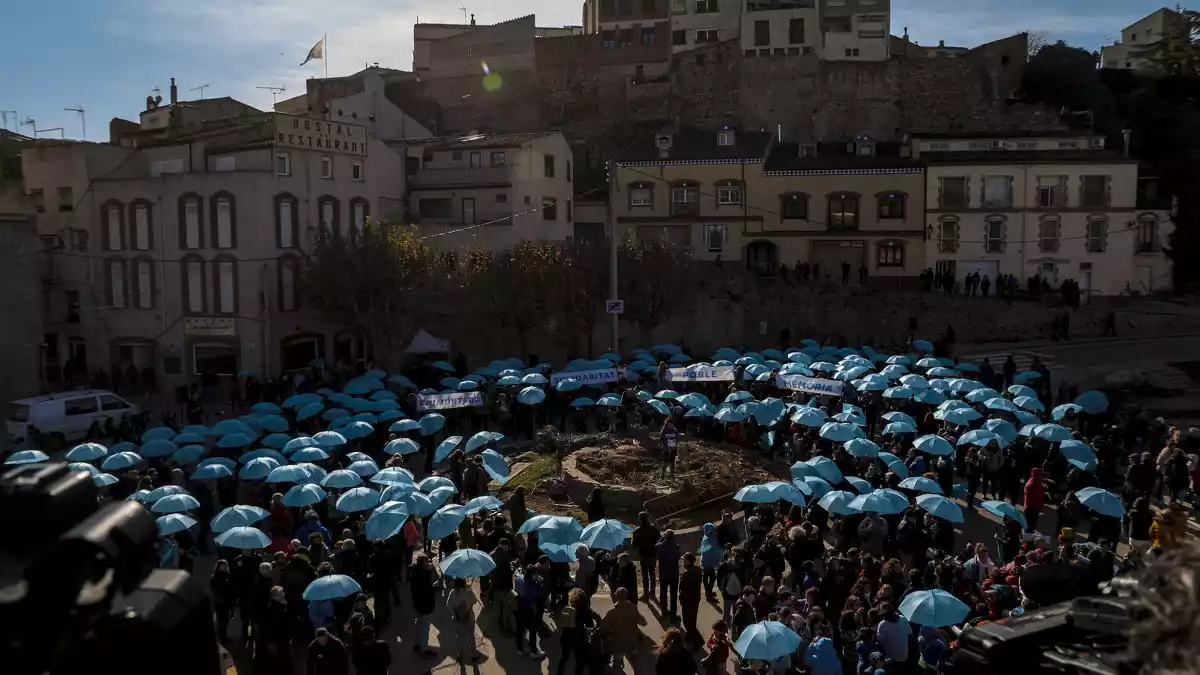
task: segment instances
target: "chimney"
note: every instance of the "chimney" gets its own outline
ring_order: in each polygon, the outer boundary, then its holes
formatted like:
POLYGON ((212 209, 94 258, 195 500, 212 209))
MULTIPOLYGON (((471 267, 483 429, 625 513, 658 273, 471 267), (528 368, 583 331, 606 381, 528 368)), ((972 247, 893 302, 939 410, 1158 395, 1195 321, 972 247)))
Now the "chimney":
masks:
POLYGON ((470 24, 472 27, 476 26, 475 14, 471 14, 470 20, 470 24))
POLYGON ((909 42, 910 41, 910 37, 908 31, 907 26, 904 26, 903 38, 905 42, 909 42))
POLYGON ((178 101, 178 92, 175 80, 172 76, 170 79, 170 104, 176 104, 178 101))
POLYGON ((945 40, 939 40, 938 47, 940 48, 944 48, 945 46, 945 40))
POLYGON ((1131 153, 1131 143, 1132 129, 1123 129, 1121 133, 1123 142, 1123 152, 1125 157, 1129 157, 1131 153))

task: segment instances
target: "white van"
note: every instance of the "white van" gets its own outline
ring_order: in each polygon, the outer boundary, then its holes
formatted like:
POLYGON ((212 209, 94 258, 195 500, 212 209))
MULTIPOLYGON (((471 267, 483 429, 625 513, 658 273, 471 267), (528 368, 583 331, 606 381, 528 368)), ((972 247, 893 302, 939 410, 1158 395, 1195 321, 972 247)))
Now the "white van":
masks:
POLYGON ((5 424, 10 444, 22 443, 26 441, 31 424, 44 434, 63 436, 62 441, 71 442, 83 439, 94 420, 104 425, 106 419, 111 418, 115 426, 123 417, 138 414, 140 408, 108 390, 76 390, 28 398, 14 401, 10 404, 11 412, 5 424))

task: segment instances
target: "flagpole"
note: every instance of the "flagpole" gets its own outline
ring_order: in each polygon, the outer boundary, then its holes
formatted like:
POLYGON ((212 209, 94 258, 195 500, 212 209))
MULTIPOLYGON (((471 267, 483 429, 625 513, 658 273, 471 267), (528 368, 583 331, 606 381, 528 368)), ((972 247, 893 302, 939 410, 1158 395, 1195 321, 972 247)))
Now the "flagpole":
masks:
POLYGON ((323 35, 324 58, 323 58, 325 70, 325 78, 328 79, 328 62, 329 64, 328 49, 327 34, 323 35))

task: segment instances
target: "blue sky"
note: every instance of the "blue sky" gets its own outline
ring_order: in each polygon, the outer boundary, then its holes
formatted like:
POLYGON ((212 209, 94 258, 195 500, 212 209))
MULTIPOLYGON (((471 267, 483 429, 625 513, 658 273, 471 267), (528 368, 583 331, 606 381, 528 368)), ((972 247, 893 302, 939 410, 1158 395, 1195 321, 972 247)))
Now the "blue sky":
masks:
MULTIPOLYGON (((267 110, 271 107, 272 95, 257 86, 287 87, 286 97, 302 93, 306 77, 324 75, 324 64, 317 62, 298 67, 311 45, 328 33, 329 75, 349 74, 370 62, 403 69, 411 67, 412 25, 417 19, 427 22, 462 22, 462 4, 483 24, 529 13, 536 13, 539 25, 580 24, 582 0, 519 0, 505 2, 398 0, 45 0, 39 2, 5 3, 5 49, 0 75, 0 110, 16 110, 21 121, 32 116, 39 129, 63 126, 68 137, 81 137, 79 116, 63 108, 83 106, 86 110, 89 140, 107 140, 107 122, 116 115, 135 120, 153 86, 161 88, 165 99, 170 76, 177 78, 181 100, 199 97, 192 88, 207 83, 206 97, 230 96, 267 110)), ((1118 36, 1122 27, 1163 5, 1152 0, 893 0, 892 33, 899 35, 907 25, 911 37, 921 43, 971 46, 1027 29, 1049 31, 1051 37, 1094 49, 1118 36)), ((16 128, 11 113, 7 127, 16 128)))

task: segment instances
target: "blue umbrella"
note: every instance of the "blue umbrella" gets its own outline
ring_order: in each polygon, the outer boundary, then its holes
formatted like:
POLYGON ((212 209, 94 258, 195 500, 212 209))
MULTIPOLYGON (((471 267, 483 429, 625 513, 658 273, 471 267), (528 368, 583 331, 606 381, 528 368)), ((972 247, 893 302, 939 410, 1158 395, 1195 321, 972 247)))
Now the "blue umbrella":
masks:
POLYGON ((446 421, 444 415, 437 413, 428 413, 421 418, 418 422, 420 427, 421 434, 425 436, 433 435, 444 428, 446 421))
POLYGON ((548 383, 547 377, 539 373, 530 373, 525 375, 521 379, 522 383, 529 385, 543 385, 548 383))
POLYGON ((1003 445, 1003 440, 997 435, 989 431, 982 429, 975 429, 967 432, 961 435, 955 445, 972 445, 982 447, 987 445, 992 442, 996 442, 999 445, 1003 445))
POLYGON ((1003 442, 999 445, 1003 446, 1010 444, 1017 439, 1018 435, 1016 427, 1012 423, 999 419, 990 419, 984 423, 983 428, 1001 438, 1003 442))
POLYGON ((137 446, 131 442, 127 441, 121 441, 109 447, 109 455, 122 452, 136 452, 137 446))
POLYGON ((210 429, 203 425, 187 425, 179 433, 194 434, 205 436, 210 435, 210 429))
POLYGON ((465 453, 471 453, 485 447, 492 442, 499 442, 505 436, 497 432, 486 431, 482 431, 475 434, 468 439, 465 448, 465 453))
POLYGON ((680 405, 688 409, 692 409, 712 404, 708 398, 702 394, 696 393, 688 393, 677 398, 676 402, 680 405))
POLYGON ((379 413, 378 418, 379 422, 390 422, 402 419, 406 416, 401 410, 388 410, 379 413))
POLYGON ((347 441, 346 437, 337 432, 328 431, 324 431, 313 435, 312 439, 317 445, 323 448, 335 448, 339 446, 344 445, 347 441))
POLYGON ((1053 442, 1067 441, 1072 439, 1072 433, 1068 428, 1055 424, 1040 424, 1033 431, 1034 437, 1053 442))
POLYGON ((210 465, 217 464, 222 465, 232 470, 237 468, 238 463, 231 459, 223 457, 206 458, 198 464, 197 468, 202 468, 210 465))
POLYGON ((69 461, 84 462, 91 461, 105 457, 109 451, 105 446, 97 443, 84 443, 74 447, 65 455, 65 459, 69 461))
POLYGON ((98 487, 106 487, 118 483, 120 479, 110 474, 104 473, 98 473, 91 476, 93 483, 98 487))
POLYGON ((793 479, 793 484, 802 492, 807 495, 811 495, 820 498, 832 491, 833 487, 826 481, 818 476, 804 476, 802 479, 793 479))
POLYGON ((256 412, 271 414, 279 414, 283 411, 278 404, 264 401, 254 404, 251 409, 256 412))
POLYGON ((579 539, 591 549, 606 550, 610 551, 622 545, 628 537, 632 534, 633 528, 614 519, 602 519, 591 523, 584 527, 579 539))
POLYGON ((1036 391, 1030 387, 1024 385, 1016 384, 1007 388, 1006 392, 1015 398, 1020 397, 1027 397, 1037 399, 1038 396, 1036 391))
POLYGON ((299 485, 295 485, 284 494, 282 501, 284 505, 289 507, 300 508, 314 504, 324 500, 327 494, 322 488, 315 484, 303 484, 299 485))
POLYGON ((215 540, 219 546, 238 549, 263 549, 270 545, 270 538, 262 531, 253 527, 246 526, 232 528, 218 535, 215 540))
MULTIPOLYGON (((579 541, 583 531, 583 527, 575 518, 567 516, 551 516, 540 524, 537 529, 539 541, 565 545, 572 544, 579 541)), ((470 513, 470 502, 468 502, 468 513, 470 513)))
POLYGON ((349 490, 339 497, 336 503, 337 510, 350 513, 372 509, 379 505, 381 492, 365 487, 357 487, 349 490))
POLYGON ((149 492, 149 490, 142 489, 144 490, 139 490, 130 495, 127 499, 129 501, 136 501, 143 504, 143 505, 147 504, 146 496, 149 492))
POLYGON ((1014 384, 1023 384, 1041 378, 1041 373, 1034 371, 1023 371, 1015 375, 1013 379, 1014 384))
POLYGON ((924 494, 916 496, 916 505, 937 517, 956 523, 964 523, 964 515, 961 507, 950 499, 939 494, 924 494))
POLYGON ((411 472, 401 467, 385 467, 370 478, 370 482, 378 484, 387 485, 413 484, 413 476, 411 472))
POLYGON ((465 519, 467 515, 464 507, 459 505, 452 505, 439 508, 428 520, 427 529, 427 537, 431 540, 440 540, 455 532, 458 527, 465 519))
POLYGON ((141 437, 142 442, 146 443, 155 439, 168 440, 172 439, 176 434, 174 430, 165 426, 158 426, 146 430, 141 437))
POLYGON ((446 361, 436 361, 431 364, 432 367, 443 371, 452 373, 456 371, 455 366, 446 361))
POLYGON ((842 481, 842 473, 834 462, 828 458, 821 456, 816 456, 804 462, 814 468, 819 476, 827 481, 832 485, 836 485, 842 481))
POLYGON ((217 441, 217 446, 223 448, 236 448, 250 446, 253 442, 253 436, 238 432, 229 434, 222 437, 217 441))
MULTIPOLYGON (((388 442, 389 443, 383 449, 385 453, 392 454, 408 455, 417 453, 421 451, 421 447, 418 442, 410 438, 398 438, 388 442)), ((406 422, 412 420, 402 420, 406 422)))
POLYGON ((577 548, 582 545, 578 542, 565 545, 539 541, 539 548, 552 563, 572 563, 577 562, 577 548))
POLYGON ((73 471, 79 471, 86 472, 90 475, 95 476, 101 472, 93 465, 81 462, 73 462, 68 465, 68 470, 73 471))
POLYGON ((878 456, 880 449, 878 445, 872 441, 864 438, 856 438, 845 442, 843 446, 846 451, 853 456, 873 458, 878 456))
POLYGON ((510 476, 511 472, 507 462, 503 456, 492 450, 485 450, 481 455, 483 468, 493 480, 502 484, 506 482, 510 476))
POLYGON ((892 422, 886 425, 883 430, 883 435, 892 435, 906 433, 916 433, 916 426, 906 421, 900 421, 898 422, 892 422))
POLYGON ((699 407, 693 408, 684 413, 684 418, 709 418, 714 416, 717 410, 710 405, 705 405, 699 407))
POLYGON ((364 529, 364 535, 368 541, 386 540, 399 533, 410 516, 406 509, 394 509, 386 511, 374 511, 366 522, 364 529))
POLYGON ((283 465, 288 463, 287 458, 280 452, 276 450, 265 448, 260 449, 244 453, 239 457, 239 462, 245 464, 255 459, 264 458, 268 458, 274 460, 279 465, 283 465))
POLYGON ((616 394, 605 394, 597 400, 597 406, 614 407, 620 407, 622 404, 620 396, 616 394))
POLYGON ((369 477, 379 472, 379 467, 373 460, 368 459, 364 460, 359 460, 352 463, 346 469, 362 477, 369 477))
POLYGON ((901 478, 908 478, 908 472, 907 465, 897 456, 891 453, 881 452, 877 458, 884 462, 890 471, 901 478))
POLYGON ((497 383, 500 386, 517 386, 521 385, 521 380, 519 376, 515 375, 507 375, 500 378, 497 383))
POLYGON ((653 399, 647 402, 647 405, 659 414, 669 417, 672 414, 669 406, 661 400, 653 399))
POLYGON ((150 491, 147 495, 147 501, 152 503, 170 495, 185 494, 189 494, 185 488, 177 485, 165 485, 150 491))
POLYGON ((593 399, 586 397, 581 397, 574 400, 570 403, 570 407, 577 408, 593 407, 597 404, 593 399))
POLYGON ((578 380, 574 378, 567 378, 560 381, 554 385, 555 390, 561 392, 571 392, 582 388, 583 384, 578 380))
POLYGON ((196 444, 201 444, 205 443, 207 439, 207 435, 205 434, 189 432, 184 432, 177 435, 170 440, 177 445, 196 444))
POLYGON ((793 480, 799 480, 809 476, 821 477, 820 475, 813 466, 803 461, 796 461, 790 468, 791 476, 793 480))
POLYGON ((981 503, 980 507, 996 516, 1003 518, 1007 517, 1018 521, 1024 528, 1028 529, 1028 525, 1023 513, 1010 503, 996 500, 989 500, 981 503))
POLYGON ((280 462, 268 457, 261 457, 252 460, 243 466, 238 473, 239 478, 250 480, 261 480, 267 478, 273 470, 280 466, 280 462))
POLYGON ((314 402, 305 404, 301 407, 297 413, 297 420, 307 420, 322 414, 324 410, 324 404, 319 402, 314 402))
POLYGON ((157 513, 176 513, 190 511, 200 508, 200 504, 198 500, 190 495, 186 494, 172 494, 159 499, 153 503, 152 512, 157 513))
POLYGON ((733 408, 722 408, 717 410, 714 416, 715 420, 723 424, 738 423, 744 421, 748 416, 746 413, 733 408))
POLYGON ((210 429, 209 435, 214 436, 223 436, 235 433, 241 433, 252 437, 256 435, 255 431, 243 421, 234 419, 227 419, 219 422, 210 429))
POLYGON ((418 387, 409 379, 402 375, 393 375, 388 378, 389 382, 397 385, 403 388, 415 390, 418 387))
POLYGON ((1062 442, 1059 447, 1060 451, 1067 460, 1073 465, 1083 470, 1090 471, 1094 471, 1098 465, 1098 459, 1093 449, 1081 441, 1072 439, 1062 442))
MULTIPOLYGON (((143 461, 141 456, 133 452, 125 452, 112 453, 101 463, 101 469, 106 472, 127 469, 134 466, 143 461)), ((37 452, 35 451, 26 451, 29 452, 37 452)))
POLYGON ((908 507, 908 500, 901 495, 898 500, 890 494, 899 494, 885 489, 879 489, 867 494, 856 496, 847 506, 862 512, 873 512, 885 515, 902 513, 908 507))
POLYGON ((1016 412, 1020 409, 1014 402, 1003 398, 995 397, 986 400, 984 404, 987 409, 1008 412, 1016 412))
POLYGON ((901 480, 898 487, 924 493, 930 493, 936 495, 940 495, 944 494, 943 490, 935 480, 921 476, 914 476, 901 480))
POLYGON ((900 379, 901 384, 911 389, 921 391, 929 389, 929 384, 926 378, 920 375, 914 374, 910 374, 902 377, 900 379))
POLYGON ((459 391, 475 391, 478 387, 478 383, 474 381, 470 380, 464 380, 459 382, 455 388, 459 391))
POLYGON ((904 386, 899 386, 897 387, 892 387, 884 391, 883 396, 885 398, 902 400, 905 399, 912 399, 917 394, 917 390, 904 386))
POLYGON ((1065 403, 1057 406, 1053 409, 1051 415, 1054 420, 1061 420, 1069 414, 1074 414, 1082 412, 1082 407, 1073 403, 1065 403))
POLYGON ((1117 518, 1123 517, 1125 508, 1120 498, 1111 492, 1095 487, 1088 487, 1077 491, 1075 495, 1083 505, 1101 515, 1117 518))
POLYGON ((490 495, 473 498, 464 505, 467 515, 472 514, 484 510, 498 510, 503 508, 504 504, 497 498, 490 495))
POLYGON ((307 466, 299 465, 289 465, 276 468, 268 475, 265 482, 270 483, 301 483, 309 480, 312 476, 312 472, 307 466))
POLYGON ((337 600, 357 595, 363 591, 359 583, 349 576, 338 574, 333 574, 316 578, 306 587, 302 594, 303 600, 311 603, 316 602, 337 600))
POLYGON ((467 579, 486 576, 497 566, 489 555, 479 550, 467 548, 458 550, 442 560, 439 565, 443 575, 453 578, 467 579))
POLYGON ((374 426, 366 422, 358 420, 353 420, 338 432, 345 438, 349 440, 362 438, 369 436, 375 432, 374 426))
POLYGON ((308 404, 317 403, 321 403, 322 399, 319 395, 311 393, 304 393, 291 396, 283 401, 283 407, 296 409, 308 404))
POLYGON ((819 433, 820 437, 830 440, 840 442, 844 442, 860 436, 862 433, 860 428, 856 425, 850 423, 838 422, 828 422, 821 426, 819 433))
POLYGON ((802 640, 796 632, 782 623, 775 621, 765 621, 747 626, 733 646, 733 650, 744 660, 752 659, 770 662, 796 653, 800 647, 802 640))
POLYGON ((318 445, 311 437, 301 436, 287 441, 280 450, 286 454, 301 449, 309 447, 318 447, 318 445))
POLYGON ((993 389, 986 387, 982 387, 968 392, 964 398, 968 401, 974 403, 982 403, 990 399, 996 398, 1001 395, 993 389))
POLYGON ((155 518, 159 536, 164 536, 186 530, 197 524, 196 520, 188 516, 181 514, 169 514, 155 518))
POLYGON ((861 477, 853 476, 846 476, 845 481, 851 485, 860 495, 870 493, 874 488, 870 483, 861 477))
POLYGON ((236 527, 249 526, 266 518, 271 514, 264 509, 255 506, 245 505, 234 505, 224 509, 213 518, 210 523, 211 528, 214 533, 220 533, 236 527))
POLYGON ((362 480, 358 474, 348 470, 343 469, 330 472, 320 481, 320 485, 325 488, 333 488, 340 489, 356 487, 361 484, 362 480))
MULTIPOLYGON (((800 506, 805 506, 807 501, 806 492, 793 483, 778 481, 773 481, 765 484, 765 486, 777 499, 781 499, 800 506)), ((811 491, 811 487, 806 489, 811 491)))
POLYGON ((790 418, 792 422, 804 426, 817 428, 825 424, 828 420, 828 415, 823 410, 806 406, 799 406, 794 412, 790 418))
POLYGON ((905 596, 898 609, 899 613, 912 623, 936 628, 955 625, 964 621, 971 610, 965 603, 950 593, 940 589, 914 591, 905 596))
POLYGON ((323 461, 329 457, 329 454, 323 449, 316 447, 312 447, 299 450, 293 453, 291 457, 292 461, 299 462, 312 462, 323 461))
POLYGON ((279 433, 286 432, 289 427, 288 422, 282 417, 278 415, 272 414, 261 417, 258 421, 258 426, 263 430, 268 432, 279 433))
MULTIPOLYGON (((169 440, 160 438, 144 442, 139 453, 144 457, 151 458, 158 458, 167 457, 173 454, 178 448, 175 443, 169 440)), ((230 436, 220 439, 223 441, 230 436)))
POLYGON ((447 459, 450 455, 464 439, 460 436, 455 435, 447 438, 440 443, 436 450, 434 457, 435 463, 439 463, 447 459))
POLYGON ((952 424, 962 426, 967 425, 974 421, 983 417, 983 414, 971 408, 955 408, 935 413, 935 417, 952 424))
POLYGON ((222 464, 211 464, 198 467, 191 475, 191 480, 197 480, 216 479, 232 477, 234 474, 233 470, 222 464))
POLYGON ((184 465, 198 463, 206 451, 205 447, 201 445, 187 445, 180 448, 170 457, 170 461, 175 463, 184 465))
POLYGON ((754 399, 753 396, 750 392, 743 390, 739 390, 730 393, 724 400, 723 403, 728 403, 733 404, 754 399))
POLYGON ((1019 396, 1013 399, 1013 403, 1020 408, 1030 411, 1037 412, 1045 412, 1045 406, 1037 398, 1028 396, 1019 396))
POLYGON ((930 405, 936 405, 940 404, 946 400, 945 394, 932 388, 930 389, 919 391, 914 398, 917 402, 930 405))
POLYGON ((756 484, 743 487, 736 492, 733 498, 739 502, 758 503, 773 503, 781 499, 765 484, 756 484))

